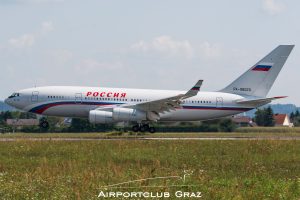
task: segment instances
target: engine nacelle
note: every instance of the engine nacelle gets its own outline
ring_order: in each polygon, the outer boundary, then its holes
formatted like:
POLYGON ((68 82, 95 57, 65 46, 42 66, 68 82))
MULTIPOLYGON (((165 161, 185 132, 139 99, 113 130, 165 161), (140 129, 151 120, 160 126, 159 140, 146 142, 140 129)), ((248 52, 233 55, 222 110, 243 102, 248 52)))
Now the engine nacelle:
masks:
POLYGON ((158 113, 152 112, 148 112, 147 115, 147 119, 151 121, 156 121, 160 119, 160 117, 158 113))
POLYGON ((113 111, 113 120, 116 121, 139 121, 146 120, 146 112, 140 111, 135 109, 125 108, 114 108, 113 111))
POLYGON ((101 124, 112 123, 113 121, 112 114, 114 113, 107 111, 95 110, 91 110, 89 113, 89 122, 95 124, 101 124))
POLYGON ((103 124, 116 122, 131 121, 137 121, 135 122, 146 120, 147 118, 146 112, 140 111, 135 109, 125 108, 113 108, 112 112, 110 111, 95 110, 91 110, 89 114, 89 119, 90 123, 97 124, 103 124))

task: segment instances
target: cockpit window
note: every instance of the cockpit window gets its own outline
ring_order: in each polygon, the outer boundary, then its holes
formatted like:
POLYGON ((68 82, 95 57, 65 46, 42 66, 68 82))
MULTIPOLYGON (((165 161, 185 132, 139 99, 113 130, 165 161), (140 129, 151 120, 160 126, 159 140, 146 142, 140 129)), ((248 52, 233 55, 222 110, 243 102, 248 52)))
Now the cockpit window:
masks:
POLYGON ((13 93, 12 95, 7 98, 10 98, 19 97, 20 95, 20 93, 13 93))

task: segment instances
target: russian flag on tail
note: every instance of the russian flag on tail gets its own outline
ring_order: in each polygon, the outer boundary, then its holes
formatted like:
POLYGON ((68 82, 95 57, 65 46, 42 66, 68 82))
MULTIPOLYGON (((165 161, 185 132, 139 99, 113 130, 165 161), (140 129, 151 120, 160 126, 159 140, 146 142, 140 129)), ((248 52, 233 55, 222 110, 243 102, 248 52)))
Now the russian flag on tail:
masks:
POLYGON ((200 90, 200 86, 194 86, 191 90, 199 91, 200 90))
POLYGON ((253 68, 252 67, 252 71, 269 71, 271 69, 272 65, 258 65, 253 68))

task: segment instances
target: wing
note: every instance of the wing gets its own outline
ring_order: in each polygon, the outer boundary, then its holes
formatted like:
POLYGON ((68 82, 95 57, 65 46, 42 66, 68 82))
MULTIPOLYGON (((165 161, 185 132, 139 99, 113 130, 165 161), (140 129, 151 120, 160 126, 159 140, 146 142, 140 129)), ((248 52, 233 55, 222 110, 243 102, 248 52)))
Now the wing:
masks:
POLYGON ((196 96, 199 91, 202 84, 203 80, 199 80, 191 89, 184 94, 179 94, 175 96, 167 97, 169 98, 160 99, 156 100, 133 105, 126 105, 123 107, 133 107, 136 109, 142 110, 142 111, 158 113, 168 112, 172 110, 174 110, 181 107, 180 105, 182 101, 183 100, 191 97, 196 96))

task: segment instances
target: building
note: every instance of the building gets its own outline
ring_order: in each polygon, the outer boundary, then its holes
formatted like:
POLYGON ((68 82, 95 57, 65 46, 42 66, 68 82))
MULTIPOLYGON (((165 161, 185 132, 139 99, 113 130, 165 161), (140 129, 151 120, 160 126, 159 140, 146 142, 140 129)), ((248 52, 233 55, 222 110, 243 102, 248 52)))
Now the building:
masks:
POLYGON ((251 118, 247 116, 234 116, 232 119, 232 120, 237 126, 242 127, 247 127, 251 126, 249 127, 257 126, 255 122, 253 122, 251 118))
POLYGON ((275 114, 273 117, 275 121, 275 126, 280 127, 292 127, 294 126, 293 123, 291 123, 289 116, 290 115, 284 114, 275 114))
POLYGON ((6 121, 7 125, 14 126, 19 126, 17 127, 26 126, 34 126, 39 125, 39 120, 37 119, 7 119, 6 121))

